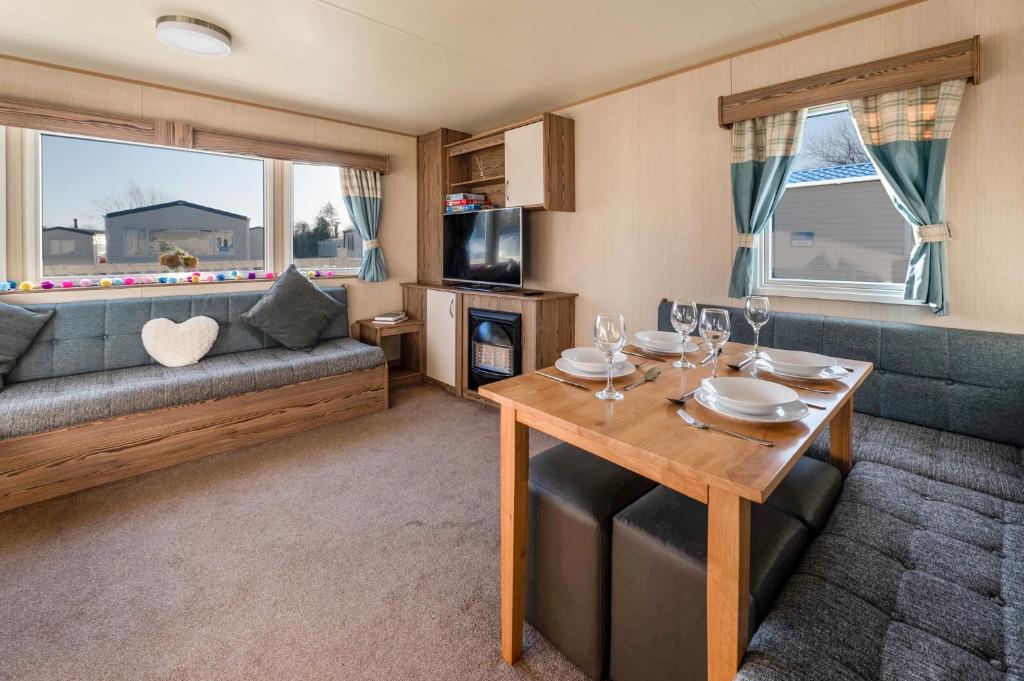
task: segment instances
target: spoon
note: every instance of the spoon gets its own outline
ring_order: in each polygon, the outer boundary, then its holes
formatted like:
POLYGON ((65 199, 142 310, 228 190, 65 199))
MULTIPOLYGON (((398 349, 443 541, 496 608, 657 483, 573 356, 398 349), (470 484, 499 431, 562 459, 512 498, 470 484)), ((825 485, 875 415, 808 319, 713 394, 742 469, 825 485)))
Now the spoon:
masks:
POLYGON ((642 380, 633 383, 623 388, 623 391, 628 391, 640 386, 647 382, 654 381, 661 375, 662 371, 660 367, 655 366, 646 371, 642 380))

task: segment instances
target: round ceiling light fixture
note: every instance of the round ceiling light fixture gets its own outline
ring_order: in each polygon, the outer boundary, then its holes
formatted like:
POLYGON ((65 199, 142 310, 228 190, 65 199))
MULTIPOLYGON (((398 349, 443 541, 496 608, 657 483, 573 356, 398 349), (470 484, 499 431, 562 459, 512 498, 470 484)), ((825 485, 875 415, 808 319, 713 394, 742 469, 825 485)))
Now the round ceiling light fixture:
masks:
POLYGON ((159 41, 171 47, 192 54, 203 56, 225 56, 231 53, 231 36, 228 31, 212 23, 191 17, 176 15, 165 15, 156 19, 156 31, 159 41))

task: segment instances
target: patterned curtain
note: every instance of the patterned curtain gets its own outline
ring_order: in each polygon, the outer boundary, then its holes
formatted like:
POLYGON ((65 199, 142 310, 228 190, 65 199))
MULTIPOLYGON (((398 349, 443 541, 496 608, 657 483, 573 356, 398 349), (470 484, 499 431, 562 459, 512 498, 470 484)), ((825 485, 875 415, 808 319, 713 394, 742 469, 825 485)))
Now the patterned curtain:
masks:
POLYGON ((381 190, 380 175, 379 171, 342 167, 340 170, 344 203, 351 219, 363 242, 363 252, 361 265, 358 275, 359 279, 373 282, 384 281, 389 277, 378 239, 381 209, 381 190))
POLYGON ((882 183, 896 208, 912 223, 915 241, 907 271, 904 299, 926 303, 939 315, 947 315, 949 311, 947 244, 951 235, 944 213, 943 183, 948 141, 966 85, 964 78, 932 85, 850 100, 848 104, 864 144, 882 179, 882 183))
POLYGON ((733 123, 732 132, 733 153, 731 171, 734 212, 740 242, 735 254, 728 295, 734 298, 741 298, 753 293, 754 256, 758 238, 770 220, 784 192, 787 180, 797 155, 806 109, 733 123))

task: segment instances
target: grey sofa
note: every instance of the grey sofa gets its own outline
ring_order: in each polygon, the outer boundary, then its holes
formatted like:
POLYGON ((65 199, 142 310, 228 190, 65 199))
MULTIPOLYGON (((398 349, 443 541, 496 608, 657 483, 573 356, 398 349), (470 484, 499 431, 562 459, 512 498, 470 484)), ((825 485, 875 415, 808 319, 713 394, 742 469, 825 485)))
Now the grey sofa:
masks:
MULTIPOLYGON (((854 467, 828 523, 810 545, 804 557, 752 639, 738 679, 752 681, 815 679, 1024 679, 1024 452, 1024 336, 782 313, 762 333, 763 345, 811 350, 840 357, 873 361, 878 369, 855 400, 854 467)), ((739 310, 733 310, 734 339, 751 343, 752 335, 739 310)), ((827 457, 826 436, 810 449, 810 456, 827 457)), ((667 303, 659 308, 659 327, 669 331, 667 303)))
POLYGON ((25 306, 33 310, 54 309, 55 314, 5 381, 7 387, 0 392, 0 440, 56 429, 107 418, 284 386, 290 384, 384 365, 383 351, 348 337, 347 292, 344 287, 323 289, 346 306, 309 353, 283 349, 274 339, 238 318, 260 299, 261 292, 249 292, 63 303, 25 306), (198 315, 210 316, 220 324, 219 336, 207 356, 195 365, 168 369, 153 362, 142 346, 141 327, 151 319, 164 317, 179 322, 198 315))

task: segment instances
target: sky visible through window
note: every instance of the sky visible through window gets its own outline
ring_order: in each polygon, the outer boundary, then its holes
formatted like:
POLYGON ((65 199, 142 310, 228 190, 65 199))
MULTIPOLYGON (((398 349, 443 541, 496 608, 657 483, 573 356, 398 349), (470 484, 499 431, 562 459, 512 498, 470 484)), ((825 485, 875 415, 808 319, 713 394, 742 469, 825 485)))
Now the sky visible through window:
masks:
MULTIPOLYGON (((848 109, 844 109, 807 116, 802 133, 801 144, 793 170, 800 170, 841 165, 835 158, 831 159, 823 158, 815 152, 822 150, 823 146, 837 147, 847 142, 856 142, 857 149, 862 149, 858 138, 858 134, 848 109), (823 144, 831 141, 831 145, 823 144)), ((862 162, 868 160, 866 156, 862 159, 847 159, 847 162, 862 162)))
MULTIPOLYGON (((112 197, 122 199, 130 187, 136 186, 147 196, 155 196, 165 201, 183 200, 246 216, 254 227, 264 225, 263 162, 256 159, 44 134, 41 138, 42 222, 44 226, 72 226, 76 217, 81 228, 104 230, 104 205, 112 197)), ((337 168, 322 166, 300 166, 296 163, 296 174, 293 215, 295 221, 303 220, 313 223, 326 198, 336 197, 332 202, 343 219, 347 218, 340 195, 341 187, 337 168)))

